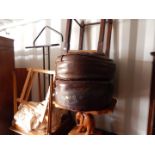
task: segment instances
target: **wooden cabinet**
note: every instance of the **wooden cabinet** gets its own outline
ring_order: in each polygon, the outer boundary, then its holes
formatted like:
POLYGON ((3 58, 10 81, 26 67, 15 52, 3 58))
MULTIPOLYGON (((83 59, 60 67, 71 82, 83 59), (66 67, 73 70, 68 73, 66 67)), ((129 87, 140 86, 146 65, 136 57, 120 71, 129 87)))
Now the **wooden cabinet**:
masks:
POLYGON ((8 134, 8 127, 10 126, 13 114, 13 78, 14 62, 14 41, 11 39, 0 37, 0 134, 8 134))

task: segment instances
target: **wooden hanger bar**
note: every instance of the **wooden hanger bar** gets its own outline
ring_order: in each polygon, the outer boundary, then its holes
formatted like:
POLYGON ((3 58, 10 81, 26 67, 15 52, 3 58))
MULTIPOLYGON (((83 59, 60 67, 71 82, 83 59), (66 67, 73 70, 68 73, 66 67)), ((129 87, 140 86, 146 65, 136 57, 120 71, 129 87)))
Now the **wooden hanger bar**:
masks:
POLYGON ((60 44, 52 44, 48 45, 43 45, 31 46, 24 47, 28 49, 29 48, 38 48, 49 47, 60 46, 60 44))

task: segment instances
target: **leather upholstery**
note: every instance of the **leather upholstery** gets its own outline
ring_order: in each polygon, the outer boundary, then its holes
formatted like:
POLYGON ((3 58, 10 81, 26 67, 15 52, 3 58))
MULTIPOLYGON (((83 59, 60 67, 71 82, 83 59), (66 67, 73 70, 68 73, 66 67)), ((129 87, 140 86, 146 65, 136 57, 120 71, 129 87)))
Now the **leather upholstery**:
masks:
POLYGON ((56 78, 55 97, 56 103, 60 105, 67 109, 71 110, 80 111, 101 110, 103 109, 112 103, 113 89, 113 82, 115 70, 115 66, 114 62, 110 59, 106 58, 103 54, 93 53, 85 53, 77 52, 75 53, 70 53, 63 55, 59 56, 56 61, 56 78))

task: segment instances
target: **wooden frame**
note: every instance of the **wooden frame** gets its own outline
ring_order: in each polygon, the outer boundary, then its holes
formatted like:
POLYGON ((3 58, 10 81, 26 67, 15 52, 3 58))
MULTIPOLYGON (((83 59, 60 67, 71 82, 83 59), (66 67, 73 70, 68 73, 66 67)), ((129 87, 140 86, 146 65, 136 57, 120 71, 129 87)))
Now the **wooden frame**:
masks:
POLYGON ((147 134, 150 135, 155 134, 155 52, 152 52, 151 55, 153 56, 152 69, 151 85, 150 92, 150 97, 149 112, 148 119, 147 134))
MULTIPOLYGON (((100 24, 100 28, 98 44, 97 51, 99 53, 103 53, 108 57, 109 57, 110 51, 110 47, 111 37, 113 21, 112 19, 101 19, 101 21, 100 22, 92 23, 84 23, 84 20, 80 21, 82 22, 80 23, 75 19, 74 19, 77 24, 78 24, 80 28, 79 43, 78 50, 82 50, 83 48, 83 42, 85 27, 93 25, 97 25, 100 24), (105 51, 103 51, 104 42, 106 41, 105 45, 106 47, 105 46, 105 51), (105 36, 105 32, 106 34, 106 39, 105 36), (107 24, 107 28, 106 30, 106 26, 107 24)), ((67 19, 66 29, 65 40, 64 47, 64 49, 67 53, 70 49, 71 32, 72 26, 72 19, 67 19)))
POLYGON ((72 19, 67 19, 66 30, 65 36, 64 49, 67 53, 70 48, 71 32, 72 24, 72 19))
MULTIPOLYGON (((48 125, 47 134, 51 134, 52 118, 52 113, 53 95, 52 95, 54 90, 53 85, 54 84, 55 72, 53 71, 45 70, 41 69, 27 68, 28 72, 27 77, 24 84, 21 94, 19 98, 17 98, 17 94, 16 79, 15 72, 13 75, 13 85, 14 91, 13 89, 14 95, 14 115, 17 111, 18 103, 22 104, 22 103, 26 104, 28 101, 30 93, 32 87, 32 83, 34 78, 34 75, 35 77, 37 73, 38 75, 38 85, 39 85, 38 89, 39 99, 42 99, 41 90, 41 85, 40 74, 46 74, 50 76, 51 76, 50 89, 50 97, 48 107, 49 105, 48 118, 48 125)), ((24 134, 26 133, 17 130, 13 127, 10 128, 10 129, 20 134, 24 134)), ((33 135, 34 134, 39 134, 36 132, 31 132, 27 134, 33 135)))

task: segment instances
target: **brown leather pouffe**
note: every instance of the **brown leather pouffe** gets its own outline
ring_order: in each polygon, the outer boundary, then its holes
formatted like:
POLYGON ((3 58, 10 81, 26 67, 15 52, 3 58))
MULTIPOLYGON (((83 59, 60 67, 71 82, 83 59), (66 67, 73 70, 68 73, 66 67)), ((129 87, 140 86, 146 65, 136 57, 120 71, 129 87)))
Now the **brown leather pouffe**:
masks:
POLYGON ((114 78, 115 65, 112 60, 111 60, 107 58, 102 54, 94 53, 88 53, 76 52, 74 53, 67 53, 69 54, 59 56, 56 60, 56 77, 57 79, 68 80, 110 80, 114 78))
POLYGON ((78 111, 82 111, 101 110, 112 104, 113 88, 113 82, 115 70, 115 65, 113 61, 107 58, 102 54, 94 53, 88 53, 77 52, 73 53, 69 53, 64 55, 59 56, 56 61, 56 76, 55 99, 57 103, 58 104, 63 107, 70 110, 78 111))

